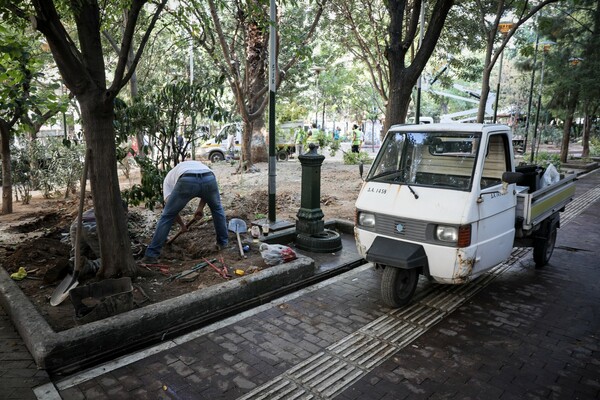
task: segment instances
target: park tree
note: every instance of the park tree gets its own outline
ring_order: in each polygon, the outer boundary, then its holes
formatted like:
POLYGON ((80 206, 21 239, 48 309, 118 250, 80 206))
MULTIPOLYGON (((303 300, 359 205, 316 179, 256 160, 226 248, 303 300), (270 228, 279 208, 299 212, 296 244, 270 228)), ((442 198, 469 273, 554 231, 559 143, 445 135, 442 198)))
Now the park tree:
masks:
POLYGON ((549 106, 555 114, 564 120, 563 133, 560 158, 562 163, 567 161, 572 129, 577 111, 583 115, 584 127, 582 139, 583 148, 582 157, 589 157, 589 140, 591 133, 592 119, 596 118, 600 105, 600 88, 598 84, 598 70, 600 66, 600 3, 593 0, 575 0, 566 4, 561 4, 550 14, 544 17, 540 26, 540 31, 556 43, 551 53, 548 74, 549 79, 548 92, 552 93, 552 97, 549 102, 549 106))
POLYGON ((381 103, 386 104, 384 131, 388 129, 391 125, 404 122, 407 116, 414 87, 434 51, 449 12, 453 4, 453 0, 437 0, 426 10, 421 45, 417 46, 421 28, 420 12, 423 1, 392 0, 385 2, 374 0, 357 0, 348 2, 340 0, 333 0, 335 14, 341 39, 356 58, 364 64, 371 79, 372 87, 381 97, 381 103))
POLYGON ((83 129, 91 167, 89 173, 97 220, 101 251, 102 267, 98 274, 101 278, 121 274, 131 276, 136 274, 127 228, 127 219, 122 206, 117 171, 114 123, 114 102, 117 95, 130 79, 159 16, 167 0, 154 4, 144 0, 133 0, 124 3, 116 2, 99 3, 93 0, 66 1, 36 0, 1 0, 0 11, 4 18, 29 20, 35 29, 42 33, 48 44, 65 85, 78 101, 81 111, 83 129), (120 36, 120 51, 114 63, 108 61, 102 43, 102 31, 105 27, 106 16, 127 13, 127 23, 120 36), (144 32, 129 68, 128 63, 134 33, 138 30, 144 32))
MULTIPOLYGON (((267 73, 269 30, 269 2, 265 0, 227 1, 208 0, 207 4, 196 0, 185 0, 185 6, 173 11, 189 33, 194 44, 206 50, 207 58, 225 78, 234 98, 237 113, 243 122, 243 134, 241 146, 242 169, 253 170, 253 162, 266 160, 267 155, 264 128, 264 112, 268 102, 268 84, 267 73)), ((320 0, 297 3, 291 1, 279 6, 277 19, 278 34, 276 84, 278 88, 299 61, 309 56, 309 46, 313 40, 327 0, 320 0)))
MULTIPOLYGON (((59 84, 52 78, 44 75, 42 71, 45 66, 38 39, 35 34, 23 26, 11 25, 13 26, 0 26, 0 79, 3 83, 0 89, 0 146, 2 158, 2 214, 12 213, 12 197, 13 193, 11 163, 11 144, 15 137, 20 136, 22 142, 34 140, 42 125, 66 107, 66 102, 55 94, 55 90, 59 84)), ((30 162, 35 163, 35 157, 30 157, 30 162)))
POLYGON ((479 0, 462 2, 460 6, 463 10, 462 14, 475 16, 479 24, 479 30, 478 35, 485 44, 485 51, 481 84, 481 92, 477 118, 477 122, 484 122, 486 106, 490 91, 490 82, 492 71, 504 49, 517 30, 521 26, 550 3, 555 3, 559 0, 546 0, 535 2, 524 0, 479 0), (502 33, 501 28, 507 21, 511 21, 506 31, 502 33))

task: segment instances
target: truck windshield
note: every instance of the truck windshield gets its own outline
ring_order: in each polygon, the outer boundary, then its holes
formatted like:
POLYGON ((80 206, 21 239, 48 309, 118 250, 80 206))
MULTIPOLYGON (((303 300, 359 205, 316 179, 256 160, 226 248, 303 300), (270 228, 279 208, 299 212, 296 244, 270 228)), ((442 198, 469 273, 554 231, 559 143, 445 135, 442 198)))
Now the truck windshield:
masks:
POLYGON ((396 132, 387 136, 381 148, 367 177, 368 181, 403 184, 465 190, 470 190, 473 179, 474 168, 480 137, 479 133, 468 132, 464 133, 451 132, 396 132))

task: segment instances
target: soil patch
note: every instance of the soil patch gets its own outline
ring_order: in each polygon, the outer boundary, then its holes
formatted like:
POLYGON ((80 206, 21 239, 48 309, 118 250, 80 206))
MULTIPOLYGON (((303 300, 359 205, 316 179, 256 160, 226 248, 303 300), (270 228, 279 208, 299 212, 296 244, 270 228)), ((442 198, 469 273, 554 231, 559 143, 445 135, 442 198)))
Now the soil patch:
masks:
MULTIPOLYGON (((17 284, 55 331, 62 331, 78 325, 73 306, 68 298, 58 306, 52 307, 48 301, 69 268, 70 246, 68 235, 70 225, 76 215, 78 199, 44 199, 36 195, 29 205, 14 204, 15 213, 0 216, 0 263, 10 275, 21 267, 29 271, 28 276, 17 284)), ((208 265, 177 279, 172 278, 210 260, 218 267, 226 264, 233 279, 268 268, 259 251, 260 242, 247 233, 241 235, 242 244, 250 247, 243 258, 240 254, 235 233, 230 232, 230 247, 219 252, 214 250, 215 236, 209 209, 205 209, 209 221, 197 223, 161 251, 161 266, 140 266, 145 273, 133 281, 134 307, 141 307, 224 282, 224 278, 208 265)), ((227 219, 238 218, 245 220, 249 231, 252 222, 268 216, 268 168, 266 163, 257 164, 259 172, 239 175, 235 173, 235 166, 225 163, 210 165, 218 180, 227 219)), ((321 207, 326 219, 354 220, 354 205, 361 183, 357 166, 342 165, 341 161, 327 160, 321 169, 321 207)), ((276 191, 276 219, 295 222, 301 199, 301 166, 296 159, 277 164, 276 191)), ((130 207, 128 224, 134 259, 140 260, 152 235, 161 210, 150 211, 141 207, 130 207)), ((195 199, 181 212, 185 222, 191 218, 198 203, 195 199)), ((134 169, 122 182, 123 187, 139 181, 139 171, 134 169)), ((80 281, 80 285, 93 282, 94 278, 80 281)), ((86 199, 86 207, 93 207, 92 199, 86 199)), ((177 233, 178 228, 174 225, 170 237, 177 233)))

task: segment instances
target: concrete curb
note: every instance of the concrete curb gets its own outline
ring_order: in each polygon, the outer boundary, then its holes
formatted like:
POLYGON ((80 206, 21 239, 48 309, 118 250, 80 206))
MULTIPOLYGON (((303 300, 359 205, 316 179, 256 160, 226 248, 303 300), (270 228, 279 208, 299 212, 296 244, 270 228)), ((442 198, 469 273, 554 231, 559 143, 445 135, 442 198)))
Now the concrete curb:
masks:
POLYGON ((310 258, 301 256, 297 260, 269 268, 260 272, 161 302, 60 332, 55 332, 43 318, 38 311, 4 269, 0 267, 0 303, 10 317, 39 368, 54 371, 59 368, 68 371, 70 365, 75 369, 80 362, 91 363, 108 355, 129 350, 134 346, 147 342, 151 336, 161 341, 176 331, 172 327, 192 326, 193 322, 210 316, 246 301, 254 300, 272 290, 282 288, 313 276, 315 272, 315 262, 310 258))

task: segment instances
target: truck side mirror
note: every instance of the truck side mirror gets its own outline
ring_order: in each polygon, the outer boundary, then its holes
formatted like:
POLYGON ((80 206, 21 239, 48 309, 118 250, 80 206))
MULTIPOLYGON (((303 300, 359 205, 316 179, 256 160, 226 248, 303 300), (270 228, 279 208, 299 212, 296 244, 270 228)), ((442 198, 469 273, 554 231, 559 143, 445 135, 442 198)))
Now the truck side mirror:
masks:
POLYGON ((502 181, 511 184, 519 184, 523 182, 524 178, 524 174, 520 172, 515 172, 507 171, 502 174, 502 181))

